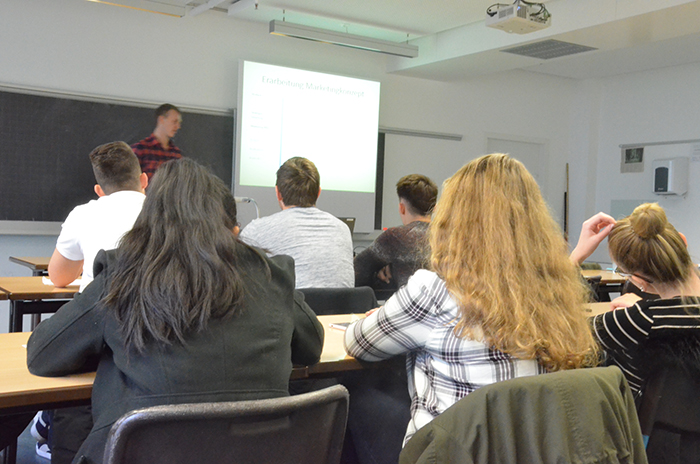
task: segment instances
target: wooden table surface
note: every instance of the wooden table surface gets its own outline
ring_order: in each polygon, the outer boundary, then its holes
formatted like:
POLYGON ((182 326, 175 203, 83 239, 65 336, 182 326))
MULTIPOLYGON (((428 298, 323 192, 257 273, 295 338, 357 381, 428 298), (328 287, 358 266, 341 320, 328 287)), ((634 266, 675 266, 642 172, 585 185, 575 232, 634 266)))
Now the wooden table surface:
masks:
POLYGON ((71 286, 62 288, 44 284, 40 276, 26 277, 0 277, 0 289, 8 293, 8 299, 13 300, 32 300, 55 299, 61 299, 72 298, 79 291, 79 286, 71 286))
POLYGON ((10 409, 51 404, 58 404, 73 401, 90 399, 94 377, 94 373, 81 374, 55 378, 48 378, 35 376, 29 373, 26 364, 26 344, 30 334, 29 332, 12 333, 0 334, 0 408, 6 412, 10 409))
POLYGON ((8 294, 4 291, 0 289, 0 300, 7 300, 8 298, 8 294))
MULTIPOLYGON (((0 334, 0 411, 4 412, 28 410, 39 407, 57 407, 70 402, 89 402, 95 373, 89 373, 53 378, 38 377, 29 373, 26 364, 26 343, 29 337, 30 332, 0 334)), ((292 379, 329 376, 340 372, 365 368, 369 363, 363 363, 347 355, 343 346, 344 331, 329 327, 331 323, 354 321, 365 316, 361 314, 318 316, 325 332, 324 346, 320 362, 312 366, 295 367, 291 375, 292 379)), ((591 303, 587 305, 585 314, 589 317, 610 310, 610 302, 606 303, 591 303)), ((370 363, 378 368, 382 363, 370 363)))
POLYGON ((51 257, 12 257, 12 256, 8 258, 10 261, 24 266, 29 268, 33 271, 46 271, 51 257))
MULTIPOLYGON (((0 334, 0 411, 7 413, 40 408, 48 408, 52 406, 56 407, 72 402, 89 403, 95 373, 89 373, 53 378, 33 376, 28 370, 26 364, 26 344, 31 332, 21 332, 17 333, 0 334)), ((291 378, 295 379, 326 375, 349 370, 363 369, 363 364, 346 354, 343 345, 343 331, 331 328, 329 324, 335 322, 347 322, 359 319, 364 315, 336 315, 334 316, 318 316, 325 330, 324 346, 320 362, 312 366, 294 368, 291 378)))
POLYGON ((611 302, 596 302, 594 303, 590 303, 586 305, 586 316, 593 317, 597 315, 611 310, 611 302))
POLYGON ((622 277, 620 274, 610 271, 606 270, 581 270, 581 273, 584 278, 593 277, 600 275, 601 277, 601 284, 623 284, 627 279, 626 277, 622 277))

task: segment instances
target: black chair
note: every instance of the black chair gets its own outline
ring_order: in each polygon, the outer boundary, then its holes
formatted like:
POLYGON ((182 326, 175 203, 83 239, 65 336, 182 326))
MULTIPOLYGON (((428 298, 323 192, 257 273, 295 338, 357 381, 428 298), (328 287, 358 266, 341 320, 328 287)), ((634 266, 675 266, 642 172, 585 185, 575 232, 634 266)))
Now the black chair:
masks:
POLYGON ((354 288, 305 288, 299 289, 304 295, 306 302, 317 315, 327 315, 357 313, 362 313, 377 307, 378 303, 373 290, 369 287, 356 287, 354 288))
POLYGON ((117 421, 111 429, 105 450, 104 464, 165 464, 216 463, 259 464, 280 463, 338 464, 340 458, 347 416, 349 396, 345 388, 338 385, 327 389, 296 396, 249 401, 158 406, 132 411, 117 421))
POLYGON ((700 390, 700 378, 677 367, 666 367, 655 371, 649 378, 644 390, 639 411, 640 424, 647 446, 647 452, 650 464, 660 463, 667 464, 700 462, 700 402, 697 397, 700 390))
POLYGON ((659 463, 670 464, 691 462, 695 463, 700 462, 700 402, 697 397, 700 390, 700 336, 696 335, 693 329, 671 336, 660 336, 651 338, 644 343, 636 354, 646 360, 649 368, 638 409, 642 433, 647 441, 647 453, 650 464, 659 463))
POLYGON ((599 276, 594 276, 585 278, 586 281, 590 289, 590 299, 595 302, 601 302, 600 287, 600 283, 603 276, 597 275, 599 276))
POLYGON ((409 440, 400 455, 400 464, 425 463, 439 464, 464 463, 478 464, 495 463, 503 464, 530 463, 552 464, 557 463, 647 463, 642 436, 632 396, 627 383, 619 368, 613 366, 603 368, 577 369, 514 379, 482 387, 471 393, 424 426, 409 440))

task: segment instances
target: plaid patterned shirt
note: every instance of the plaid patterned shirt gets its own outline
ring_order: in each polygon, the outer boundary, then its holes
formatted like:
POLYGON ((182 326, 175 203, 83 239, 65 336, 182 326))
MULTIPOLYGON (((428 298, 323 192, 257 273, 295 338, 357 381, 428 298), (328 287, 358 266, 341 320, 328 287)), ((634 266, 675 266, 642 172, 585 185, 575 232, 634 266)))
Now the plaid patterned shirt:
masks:
POLYGON ((544 369, 534 360, 517 360, 504 353, 490 348, 481 341, 456 337, 454 331, 458 318, 458 306, 449 293, 444 282, 433 271, 419 270, 409 280, 406 286, 401 289, 379 310, 370 316, 349 326, 345 335, 345 344, 347 352, 354 357, 369 361, 377 361, 407 352, 407 368, 409 393, 412 399, 412 417, 408 425, 404 443, 419 429, 469 393, 482 386, 518 377, 545 373, 544 369))
POLYGON ((141 166, 142 172, 146 173, 150 181, 157 168, 163 163, 172 159, 178 159, 182 157, 180 149, 170 141, 168 148, 164 148, 152 133, 149 137, 130 146, 138 158, 141 166))

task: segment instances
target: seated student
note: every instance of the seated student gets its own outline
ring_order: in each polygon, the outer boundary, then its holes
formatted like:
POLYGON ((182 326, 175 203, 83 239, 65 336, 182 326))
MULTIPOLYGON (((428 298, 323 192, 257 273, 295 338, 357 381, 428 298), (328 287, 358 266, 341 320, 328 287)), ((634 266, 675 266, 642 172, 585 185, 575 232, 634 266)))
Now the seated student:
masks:
POLYGON ((270 216, 254 220, 243 229, 239 238, 245 243, 262 248, 272 255, 289 255, 295 260, 296 288, 323 287, 354 287, 354 278, 352 240, 351 233, 347 225, 332 215, 315 207, 316 202, 320 194, 320 176, 314 164, 306 158, 295 157, 287 160, 278 170, 275 190, 281 211, 270 216))
POLYGON ((551 216, 534 179, 521 163, 503 154, 491 154, 473 160, 447 180, 430 225, 431 270, 418 270, 401 289, 374 313, 348 327, 345 336, 346 351, 351 355, 367 361, 375 361, 400 354, 407 354, 408 389, 412 398, 412 413, 404 443, 419 429, 467 394, 482 386, 517 377, 593 365, 597 360, 597 346, 582 311, 588 291, 575 266, 568 260, 563 235, 551 216))
POLYGON ((390 288, 395 289, 402 287, 413 273, 426 265, 429 257, 426 236, 433 209, 437 200, 438 189, 434 182, 424 175, 412 174, 403 177, 396 183, 396 189, 399 200, 399 212, 403 225, 386 230, 366 249, 357 255, 354 260, 355 276, 355 286, 369 286, 376 289, 390 288))
POLYGON ((142 172, 137 158, 129 146, 123 142, 112 142, 95 148, 89 155, 96 181, 94 189, 99 198, 74 208, 64 222, 48 267, 49 277, 56 286, 63 288, 82 274, 80 289, 81 293, 93 279, 93 261, 98 251, 102 249, 108 250, 116 247, 120 238, 131 229, 141 210, 145 197, 144 192, 148 182, 147 176, 142 172))
MULTIPOLYGON (((83 274, 79 291, 83 291, 93 278, 93 262, 99 250, 116 248, 119 240, 132 226, 141 210, 145 197, 144 192, 148 182, 146 174, 142 173, 137 157, 126 143, 117 141, 98 146, 89 155, 96 181, 94 190, 99 199, 75 207, 64 222, 48 267, 49 277, 56 286, 64 287, 83 274)), ((55 417, 48 411, 40 411, 35 418, 32 428, 32 434, 37 440, 37 454, 60 463, 62 459, 62 445, 58 447, 56 456, 52 456, 51 446, 55 439, 49 431, 53 420, 60 422, 66 417, 65 410, 58 410, 55 417)), ((69 417, 76 412, 70 411, 69 417)), ((59 437, 58 442, 64 443, 59 437)))
POLYGON ((216 177, 192 160, 183 159, 163 164, 156 173, 139 217, 131 230, 123 238, 118 249, 100 253, 95 260, 97 272, 93 283, 46 321, 38 325, 27 343, 28 370, 38 376, 57 376, 97 370, 92 396, 94 426, 73 461, 77 462, 83 454, 91 464, 101 462, 110 426, 125 413, 135 408, 166 404, 257 399, 286 396, 293 363, 308 365, 318 361, 323 345, 323 328, 294 286, 293 260, 285 256, 267 258, 264 253, 237 241, 236 204, 228 188, 216 177))
POLYGON ((625 375, 635 398, 640 396, 651 363, 657 361, 637 354, 641 346, 651 338, 671 341, 676 337, 696 334, 700 337, 700 279, 690 257, 684 237, 668 221, 664 211, 657 203, 647 203, 637 207, 631 215, 617 222, 609 233, 608 246, 611 258, 618 266, 618 272, 628 275, 629 280, 645 292, 658 294, 661 299, 639 301, 632 305, 597 315, 594 320, 595 334, 605 351, 610 362, 619 366, 625 375))

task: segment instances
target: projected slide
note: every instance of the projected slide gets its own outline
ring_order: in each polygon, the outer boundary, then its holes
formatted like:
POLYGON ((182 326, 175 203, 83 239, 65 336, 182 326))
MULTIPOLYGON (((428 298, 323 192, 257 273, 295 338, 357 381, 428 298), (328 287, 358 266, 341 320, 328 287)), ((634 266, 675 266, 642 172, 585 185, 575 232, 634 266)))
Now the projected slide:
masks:
POLYGON ((240 120, 240 140, 238 186, 274 187, 276 170, 287 159, 297 156, 308 158, 315 163, 321 175, 321 190, 373 193, 375 189, 379 99, 379 83, 358 79, 250 62, 243 62, 240 120))

